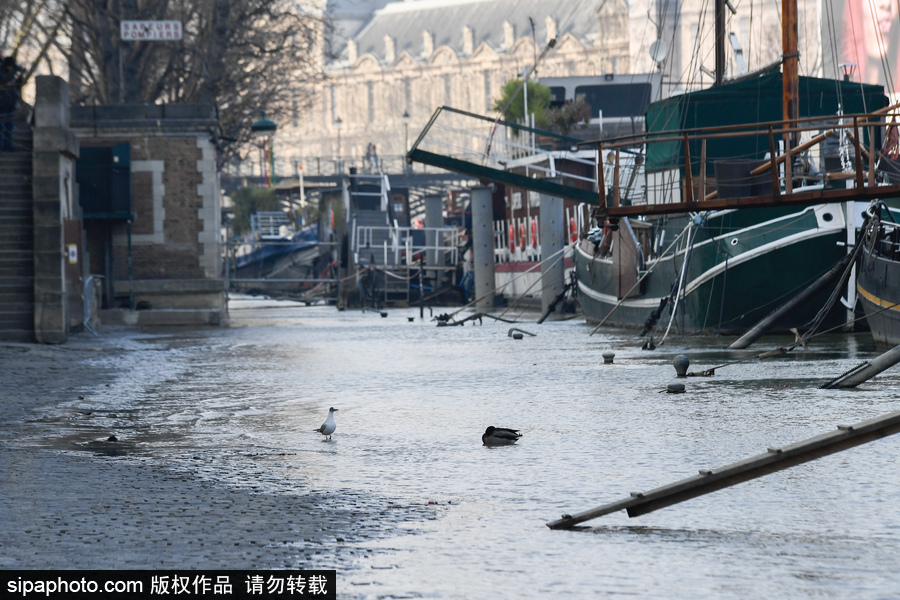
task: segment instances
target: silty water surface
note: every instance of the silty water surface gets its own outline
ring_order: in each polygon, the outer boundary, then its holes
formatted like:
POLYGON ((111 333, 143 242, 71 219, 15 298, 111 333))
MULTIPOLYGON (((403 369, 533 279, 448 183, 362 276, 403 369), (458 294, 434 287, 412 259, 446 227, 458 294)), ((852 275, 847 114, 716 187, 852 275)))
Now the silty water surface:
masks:
MULTIPOLYGON (((510 598, 587 597, 692 598, 900 598, 900 436, 889 438, 633 519, 622 512, 599 518, 583 531, 550 531, 545 522, 604 504, 756 454, 900 408, 897 368, 852 391, 819 390, 820 384, 877 353, 868 335, 822 337, 808 351, 721 368, 713 378, 687 378, 685 395, 660 393, 674 380, 673 355, 687 353, 695 372, 742 356, 721 350, 730 338, 675 338, 654 352, 641 351, 632 331, 606 330, 593 335, 581 319, 538 325, 524 321, 515 326, 538 334, 516 341, 507 335, 510 324, 494 321, 440 329, 415 309, 389 310, 389 316, 242 298, 231 302, 232 327, 135 337, 142 351, 127 375, 104 393, 134 410, 135 428, 154 435, 141 451, 157 460, 182 465, 225 486, 250 487, 270 493, 329 489, 435 507, 434 518, 406 521, 392 535, 365 543, 375 551, 321 567, 338 568, 340 597, 510 598), (520 429, 525 436, 513 447, 486 448, 479 439, 487 424, 520 429), (336 407, 337 430, 330 442, 315 432, 332 406, 336 407), (614 365, 602 364, 605 350, 616 352, 614 365)), ((792 341, 786 338, 764 338, 757 352, 792 341)))

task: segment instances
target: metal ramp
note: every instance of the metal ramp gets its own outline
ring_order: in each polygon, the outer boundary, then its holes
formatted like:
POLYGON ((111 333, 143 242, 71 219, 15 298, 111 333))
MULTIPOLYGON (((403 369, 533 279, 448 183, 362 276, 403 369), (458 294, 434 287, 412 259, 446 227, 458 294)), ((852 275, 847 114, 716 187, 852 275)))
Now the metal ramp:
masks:
POLYGON ((409 160, 472 176, 589 204, 599 204, 598 171, 598 153, 596 149, 580 149, 582 140, 486 117, 444 106, 437 109, 407 155, 409 160))
POLYGON ((433 286, 452 284, 458 262, 459 232, 453 229, 412 227, 399 223, 395 207, 390 206, 390 182, 386 174, 364 175, 351 174, 344 181, 345 206, 349 215, 350 248, 353 262, 358 267, 361 301, 384 304, 400 301, 410 303, 412 288, 418 290, 420 269, 423 269, 423 283, 433 286))

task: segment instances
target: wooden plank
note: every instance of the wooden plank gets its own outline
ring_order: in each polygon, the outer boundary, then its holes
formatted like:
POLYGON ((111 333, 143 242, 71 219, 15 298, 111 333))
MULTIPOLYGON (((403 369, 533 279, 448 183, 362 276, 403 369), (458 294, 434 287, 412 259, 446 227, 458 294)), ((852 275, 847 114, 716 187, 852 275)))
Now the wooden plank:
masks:
POLYGON ((630 518, 638 516, 759 477, 785 469, 900 432, 900 410, 849 426, 840 425, 834 430, 800 442, 777 448, 768 448, 765 453, 715 469, 700 469, 699 474, 643 493, 635 492, 628 498, 573 515, 564 515, 559 519, 546 524, 552 529, 567 529, 589 520, 620 510, 626 510, 630 518))
POLYGON ((692 176, 692 169, 689 143, 687 133, 684 136, 684 153, 685 163, 684 186, 683 192, 687 202, 692 205, 694 204, 694 200, 692 176))
POLYGON ((780 185, 778 173, 778 168, 777 155, 772 127, 769 127, 768 132, 770 151, 770 164, 773 194, 773 200, 777 200, 781 197, 780 190, 780 185))
MULTIPOLYGON (((701 202, 689 203, 685 202, 612 207, 608 208, 608 217, 628 217, 642 215, 671 214, 702 210, 717 210, 739 208, 755 208, 773 206, 800 206, 835 202, 858 201, 868 201, 876 199, 893 198, 900 196, 900 185, 888 185, 884 186, 866 187, 860 189, 827 189, 776 196, 761 196, 723 199, 715 198, 701 202)), ((852 179, 856 174, 849 174, 852 179)), ((831 179, 839 179, 844 177, 835 177, 831 179)))

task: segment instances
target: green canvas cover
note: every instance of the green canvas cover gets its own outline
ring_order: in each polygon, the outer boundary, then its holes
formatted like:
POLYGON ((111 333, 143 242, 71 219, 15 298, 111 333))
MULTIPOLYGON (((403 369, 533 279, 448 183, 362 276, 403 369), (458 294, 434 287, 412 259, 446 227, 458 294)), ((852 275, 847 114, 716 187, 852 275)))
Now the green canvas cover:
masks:
MULTIPOLYGON (((760 75, 700 91, 674 96, 648 106, 646 122, 649 136, 678 130, 777 121, 782 120, 782 74, 778 71, 769 71, 760 75)), ((799 109, 801 118, 819 116, 835 118, 841 102, 843 114, 874 112, 889 105, 882 86, 810 77, 799 77, 799 109)), ((727 139, 711 139, 707 141, 707 170, 711 174, 715 159, 762 159, 770 147, 767 128, 761 128, 761 135, 727 139)), ((684 167, 683 142, 648 142, 646 168, 648 172, 684 167)), ((690 145, 692 162, 696 165, 700 155, 700 141, 690 145)))

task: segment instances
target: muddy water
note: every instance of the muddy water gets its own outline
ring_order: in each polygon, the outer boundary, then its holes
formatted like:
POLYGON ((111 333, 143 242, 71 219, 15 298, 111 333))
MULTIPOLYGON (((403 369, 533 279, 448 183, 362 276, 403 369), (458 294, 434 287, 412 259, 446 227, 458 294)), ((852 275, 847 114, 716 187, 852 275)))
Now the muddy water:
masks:
MULTIPOLYGON (((765 362, 753 361, 720 369, 714 378, 689 378, 685 395, 659 393, 674 380, 673 355, 687 352, 694 371, 731 361, 740 355, 721 350, 730 340, 710 338, 673 339, 654 352, 641 351, 630 331, 608 331, 589 337, 590 328, 579 320, 518 326, 538 335, 514 341, 505 322, 438 329, 414 309, 364 313, 239 298, 231 303, 233 328, 134 336, 126 375, 95 391, 85 403, 106 415, 136 447, 134 453, 187 469, 222 486, 245 487, 272 494, 325 490, 390 499, 374 517, 392 521, 392 533, 363 543, 374 551, 339 561, 340 597, 511 598, 585 597, 694 598, 900 598, 900 435, 634 519, 622 512, 595 520, 583 531, 551 531, 543 525, 565 513, 575 513, 762 452, 768 446, 789 443, 900 408, 900 369, 891 370, 856 391, 820 391, 818 385, 877 353, 868 335, 819 338, 810 350, 765 362), (487 425, 517 428, 525 435, 515 447, 486 448, 479 437, 487 425), (433 506, 432 518, 393 519, 392 504, 433 506), (330 442, 315 432, 333 405, 338 427, 330 442), (616 352, 614 365, 601 364, 606 349, 616 352)), ((765 339, 761 349, 787 343, 789 339, 765 339)))

